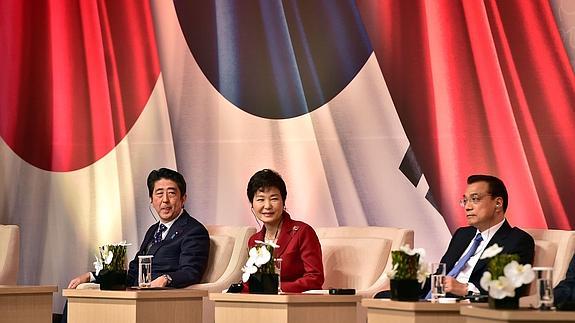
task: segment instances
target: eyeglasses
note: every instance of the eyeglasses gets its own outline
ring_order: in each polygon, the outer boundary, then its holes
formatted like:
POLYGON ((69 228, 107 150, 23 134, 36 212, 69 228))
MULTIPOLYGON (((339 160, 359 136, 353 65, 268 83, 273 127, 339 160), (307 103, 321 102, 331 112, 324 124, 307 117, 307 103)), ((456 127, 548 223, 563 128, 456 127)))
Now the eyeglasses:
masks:
POLYGON ((472 194, 469 198, 465 197, 459 200, 459 204, 462 208, 466 208, 465 207, 468 202, 470 202, 474 205, 477 205, 480 201, 482 199, 487 196, 491 196, 493 194, 486 194, 482 195, 476 194, 472 194))

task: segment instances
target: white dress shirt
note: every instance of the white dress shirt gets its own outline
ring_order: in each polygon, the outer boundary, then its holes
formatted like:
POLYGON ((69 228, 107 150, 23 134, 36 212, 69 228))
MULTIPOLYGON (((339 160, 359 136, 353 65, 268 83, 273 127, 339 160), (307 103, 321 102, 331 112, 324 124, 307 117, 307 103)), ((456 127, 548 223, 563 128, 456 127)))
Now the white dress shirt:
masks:
MULTIPOLYGON (((479 293, 479 289, 473 284, 469 283, 469 279, 473 270, 484 250, 493 236, 501 227, 505 221, 505 218, 504 220, 488 229, 482 232, 478 230, 474 237, 480 232, 483 239, 480 243, 474 255, 469 259, 467 263, 458 275, 457 274, 456 280, 461 283, 468 284, 468 290, 475 293, 479 293)), ((474 241, 473 238, 468 246, 462 254, 462 258, 471 247, 474 241)))

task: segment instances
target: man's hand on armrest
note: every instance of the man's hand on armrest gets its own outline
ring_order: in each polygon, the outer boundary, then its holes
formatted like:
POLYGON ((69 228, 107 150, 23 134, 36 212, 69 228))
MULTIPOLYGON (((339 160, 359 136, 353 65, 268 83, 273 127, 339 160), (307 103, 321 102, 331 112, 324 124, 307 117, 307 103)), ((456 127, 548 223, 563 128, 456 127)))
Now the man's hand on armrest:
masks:
POLYGON ((68 286, 67 288, 71 289, 75 289, 79 284, 84 283, 90 282, 91 278, 90 272, 88 272, 74 278, 70 281, 68 286))
POLYGON ((167 286, 169 282, 167 277, 166 276, 168 275, 162 275, 158 277, 151 282, 151 287, 165 287, 167 286))
POLYGON ((453 294, 459 296, 464 296, 468 294, 468 288, 467 284, 459 282, 455 278, 447 276, 446 278, 445 276, 445 292, 453 294))

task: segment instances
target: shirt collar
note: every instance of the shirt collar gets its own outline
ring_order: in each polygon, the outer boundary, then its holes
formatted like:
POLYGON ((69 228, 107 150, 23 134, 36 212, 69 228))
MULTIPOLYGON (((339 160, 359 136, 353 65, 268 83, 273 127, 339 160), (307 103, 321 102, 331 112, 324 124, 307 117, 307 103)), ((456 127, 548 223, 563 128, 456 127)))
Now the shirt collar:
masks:
POLYGON ((160 221, 159 222, 164 224, 165 225, 167 229, 166 228, 166 232, 169 231, 170 228, 173 224, 182 214, 184 210, 183 208, 182 208, 178 216, 172 220, 168 222, 165 223, 160 221))
POLYGON ((478 230, 477 229, 477 233, 480 233, 483 239, 487 244, 489 241, 494 235, 502 226, 506 220, 505 217, 502 221, 486 230, 485 229, 482 233, 478 230))

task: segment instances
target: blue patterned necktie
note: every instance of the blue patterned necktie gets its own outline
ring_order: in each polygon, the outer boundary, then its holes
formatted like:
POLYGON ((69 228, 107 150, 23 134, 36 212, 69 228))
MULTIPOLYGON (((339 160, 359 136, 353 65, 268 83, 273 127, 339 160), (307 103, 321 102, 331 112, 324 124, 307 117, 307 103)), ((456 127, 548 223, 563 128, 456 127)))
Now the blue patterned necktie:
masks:
MULTIPOLYGON (((467 253, 460 259, 450 271, 447 275, 448 276, 453 277, 455 278, 462 270, 465 266, 469 260, 476 252, 480 244, 483 239, 480 233, 479 234, 478 232, 473 241, 473 243, 471 247, 467 253)), ((426 299, 431 299, 431 289, 426 296, 426 299)))
POLYGON ((162 222, 159 226, 159 228, 155 234, 154 237, 154 243, 158 243, 158 242, 162 241, 162 234, 167 228, 162 222))
POLYGON ((475 237, 472 245, 468 252, 461 258, 447 275, 448 276, 453 277, 457 277, 457 276, 462 270, 465 266, 469 260, 476 252, 478 247, 483 240, 483 239, 480 233, 478 233, 475 237))

